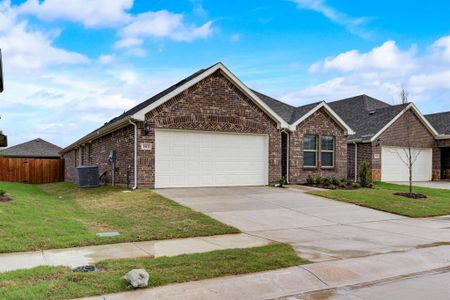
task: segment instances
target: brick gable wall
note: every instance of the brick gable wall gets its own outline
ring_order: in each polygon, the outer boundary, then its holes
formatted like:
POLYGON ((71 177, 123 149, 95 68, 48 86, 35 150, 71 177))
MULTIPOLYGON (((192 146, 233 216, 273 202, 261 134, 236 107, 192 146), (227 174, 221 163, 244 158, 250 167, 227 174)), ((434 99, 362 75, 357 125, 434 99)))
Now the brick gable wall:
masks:
POLYGON ((150 133, 145 136, 141 135, 139 141, 151 144, 151 151, 139 150, 139 185, 153 186, 155 179, 154 175, 155 161, 155 129, 175 129, 246 133, 267 134, 269 138, 269 182, 276 182, 281 176, 281 133, 277 128, 277 124, 252 101, 218 71, 162 105, 146 115, 146 121, 150 126, 150 133))
MULTIPOLYGON (((404 147, 408 146, 408 141, 406 127, 409 119, 411 146, 421 148, 433 148, 433 178, 437 180, 440 176, 440 156, 436 148, 437 144, 432 135, 415 114, 411 111, 407 111, 404 115, 397 120, 379 136, 380 146, 375 141, 374 143, 358 144, 358 156, 363 156, 365 159, 370 157, 371 171, 371 176, 373 180, 381 180, 381 145, 390 146, 404 147)), ((348 167, 353 166, 354 157, 352 160, 349 153, 349 160, 353 161, 348 167)), ((362 160, 358 158, 359 164, 362 160)))
POLYGON ((290 163, 289 170, 289 179, 291 183, 295 183, 304 182, 309 175, 314 176, 320 176, 324 177, 333 176, 340 179, 343 178, 347 178, 347 139, 342 128, 338 126, 334 120, 330 117, 324 109, 321 109, 313 114, 302 123, 297 126, 297 130, 290 134, 290 155, 289 159, 290 163), (318 164, 318 168, 303 168, 303 138, 305 134, 310 134, 318 136, 318 153, 317 158, 318 164), (324 135, 330 135, 335 137, 335 158, 334 168, 330 169, 321 168, 320 155, 320 136, 324 135))

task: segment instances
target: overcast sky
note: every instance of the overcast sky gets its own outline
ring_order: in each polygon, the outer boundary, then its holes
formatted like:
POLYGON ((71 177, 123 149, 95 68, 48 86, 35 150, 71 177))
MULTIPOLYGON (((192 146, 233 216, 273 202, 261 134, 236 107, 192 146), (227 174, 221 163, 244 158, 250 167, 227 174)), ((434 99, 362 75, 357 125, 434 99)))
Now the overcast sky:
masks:
POLYGON ((330 101, 361 94, 367 94, 390 103, 399 103, 399 89, 406 87, 410 93, 410 97, 424 113, 450 111, 450 28, 448 20, 449 1, 370 1, 304 0, 227 1, 177 0, 168 1, 120 0, 50 0, 0 1, 0 44, 4 58, 5 93, 0 94, 0 127, 9 137, 10 145, 39 137, 64 147, 117 115, 199 69, 222 61, 248 86, 294 105, 301 105, 320 100, 330 101))

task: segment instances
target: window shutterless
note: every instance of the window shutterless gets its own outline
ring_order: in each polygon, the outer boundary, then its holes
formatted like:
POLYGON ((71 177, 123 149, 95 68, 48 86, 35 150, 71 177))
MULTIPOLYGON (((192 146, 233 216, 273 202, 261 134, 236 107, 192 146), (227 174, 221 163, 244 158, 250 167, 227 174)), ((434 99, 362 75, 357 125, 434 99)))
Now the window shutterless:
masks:
POLYGON ((304 164, 303 162, 304 167, 316 167, 317 165, 317 136, 313 135, 305 135, 304 138, 304 164))
POLYGON ((335 144, 335 140, 333 136, 322 136, 321 139, 321 166, 324 167, 334 167, 334 160, 335 144))

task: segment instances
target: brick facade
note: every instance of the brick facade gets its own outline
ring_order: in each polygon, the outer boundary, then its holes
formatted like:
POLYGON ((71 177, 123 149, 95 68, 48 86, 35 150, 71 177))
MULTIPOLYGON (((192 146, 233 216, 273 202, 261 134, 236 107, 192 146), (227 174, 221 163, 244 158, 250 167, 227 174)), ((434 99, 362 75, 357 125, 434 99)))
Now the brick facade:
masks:
POLYGON ((139 185, 153 186, 155 179, 154 175, 155 161, 155 129, 175 129, 246 133, 267 134, 269 138, 269 179, 271 183, 277 181, 281 176, 281 133, 277 128, 277 124, 252 101, 218 71, 157 108, 146 115, 146 121, 150 126, 149 134, 140 138, 140 142, 151 143, 151 151, 139 151, 139 185))
MULTIPOLYGON (((367 161, 371 166, 372 160, 372 143, 357 143, 357 163, 356 176, 358 175, 359 169, 363 161, 367 161)), ((353 180, 355 179, 355 144, 351 143, 347 145, 348 161, 348 179, 353 180)))
POLYGON ((127 173, 129 169, 129 181, 132 186, 134 178, 134 129, 132 125, 127 126, 107 135, 101 137, 81 146, 75 150, 68 152, 63 155, 65 162, 65 181, 75 182, 76 166, 94 164, 99 167, 99 174, 106 172, 106 183, 112 183, 112 166, 108 163, 108 159, 111 150, 116 150, 116 161, 115 180, 116 184, 127 185, 127 173))
POLYGON ((289 181, 292 183, 304 182, 309 175, 314 176, 343 178, 347 178, 347 139, 342 128, 330 117, 323 108, 313 114, 303 122, 297 126, 296 131, 290 134, 289 174, 289 181), (317 168, 305 168, 303 165, 303 139, 304 135, 317 135, 317 168), (331 136, 335 137, 334 168, 322 168, 320 158, 320 136, 331 136))

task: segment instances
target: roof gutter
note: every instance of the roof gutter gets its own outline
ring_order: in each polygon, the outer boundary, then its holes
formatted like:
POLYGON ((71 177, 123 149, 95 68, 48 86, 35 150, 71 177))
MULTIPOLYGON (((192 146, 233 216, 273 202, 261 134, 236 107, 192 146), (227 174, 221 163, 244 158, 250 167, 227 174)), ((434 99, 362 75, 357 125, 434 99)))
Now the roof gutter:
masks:
POLYGON ((444 134, 436 136, 436 139, 439 140, 450 139, 450 134, 444 134))
POLYGON ((81 145, 113 132, 128 125, 130 125, 129 121, 134 120, 131 116, 127 116, 122 119, 118 120, 115 122, 110 124, 103 128, 89 134, 83 137, 65 148, 58 152, 61 154, 63 154, 76 148, 81 145))

